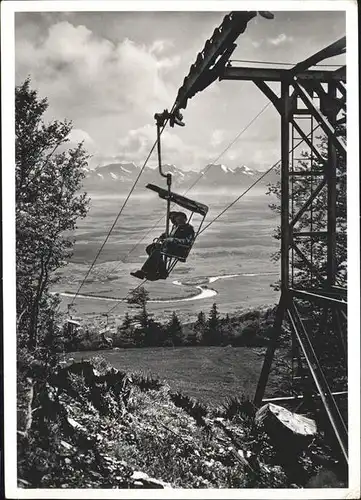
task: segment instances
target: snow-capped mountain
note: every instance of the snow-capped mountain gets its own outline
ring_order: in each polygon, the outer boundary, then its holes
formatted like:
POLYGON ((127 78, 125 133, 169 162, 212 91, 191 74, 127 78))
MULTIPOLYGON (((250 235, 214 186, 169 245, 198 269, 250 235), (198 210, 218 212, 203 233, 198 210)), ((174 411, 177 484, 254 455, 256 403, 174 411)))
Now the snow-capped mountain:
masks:
MULTIPOLYGON (((220 189, 228 188, 237 189, 237 187, 247 187, 260 177, 262 173, 245 165, 241 165, 234 168, 229 167, 223 164, 209 164, 199 172, 191 171, 185 171, 172 164, 163 164, 163 173, 172 173, 172 185, 174 189, 180 187, 184 190, 197 183, 197 189, 220 189)), ((90 192, 99 191, 127 190, 133 184, 140 172, 141 168, 132 162, 121 162, 99 166, 92 170, 86 169, 86 177, 84 181, 84 188, 90 192)), ((158 168, 153 168, 146 166, 142 174, 139 182, 143 185, 150 183, 162 185, 164 180, 160 177, 158 168)), ((274 182, 275 178, 270 179, 268 175, 264 182, 262 181, 263 186, 270 181, 274 182)))
POLYGON ((234 186, 234 187, 238 184, 242 186, 250 183, 258 178, 262 174, 258 171, 250 168, 244 165, 233 168, 227 166, 223 164, 208 164, 201 172, 203 178, 201 182, 208 186, 217 186, 221 187, 234 186))

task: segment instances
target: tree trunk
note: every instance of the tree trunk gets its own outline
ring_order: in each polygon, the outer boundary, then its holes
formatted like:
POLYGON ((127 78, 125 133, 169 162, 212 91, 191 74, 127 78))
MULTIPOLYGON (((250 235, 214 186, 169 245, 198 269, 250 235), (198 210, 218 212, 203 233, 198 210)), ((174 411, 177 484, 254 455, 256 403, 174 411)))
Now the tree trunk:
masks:
POLYGON ((37 332, 38 322, 39 308, 39 304, 48 281, 48 266, 51 256, 51 252, 50 250, 48 256, 45 262, 42 257, 41 262, 41 270, 39 278, 36 292, 35 297, 31 311, 30 319, 29 332, 29 338, 28 347, 33 350, 37 344, 37 332))
POLYGON ((27 382, 27 386, 23 389, 19 395, 18 399, 22 404, 18 408, 18 430, 23 436, 27 436, 32 424, 32 407, 34 396, 34 387, 33 380, 29 378, 26 382, 27 382))

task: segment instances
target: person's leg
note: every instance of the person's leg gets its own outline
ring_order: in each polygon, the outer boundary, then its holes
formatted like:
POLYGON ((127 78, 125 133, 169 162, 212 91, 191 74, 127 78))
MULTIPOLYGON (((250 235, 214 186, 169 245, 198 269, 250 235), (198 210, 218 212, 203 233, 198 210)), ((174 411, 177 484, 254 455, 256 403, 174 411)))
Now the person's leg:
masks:
POLYGON ((163 257, 161 253, 161 247, 156 247, 143 265, 141 269, 149 278, 154 279, 158 279, 159 277, 163 277, 167 274, 165 265, 163 257))
POLYGON ((161 246, 157 243, 152 243, 146 247, 146 251, 148 255, 151 255, 154 251, 155 250, 159 247, 161 246))
POLYGON ((149 256, 141 268, 142 269, 129 273, 133 276, 138 278, 143 279, 147 278, 148 273, 155 267, 157 266, 157 251, 159 251, 157 246, 154 242, 146 247, 146 251, 149 256))
POLYGON ((141 279, 148 279, 153 281, 158 279, 167 277, 167 273, 165 264, 164 259, 161 253, 161 246, 156 244, 151 244, 145 249, 149 255, 148 259, 144 263, 141 269, 135 272, 132 272, 131 275, 141 279))

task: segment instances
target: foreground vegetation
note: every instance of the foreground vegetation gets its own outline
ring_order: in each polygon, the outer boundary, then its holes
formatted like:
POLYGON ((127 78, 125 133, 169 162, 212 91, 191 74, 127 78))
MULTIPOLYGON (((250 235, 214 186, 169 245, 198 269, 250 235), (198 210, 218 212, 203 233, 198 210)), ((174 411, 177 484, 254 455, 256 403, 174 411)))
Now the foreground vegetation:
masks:
MULTIPOLYGON (((22 406, 24 415, 29 404, 36 409, 32 414, 30 425, 26 418, 19 422, 19 485, 27 487, 91 488, 156 488, 173 487, 192 488, 301 487, 327 465, 328 471, 337 465, 322 441, 321 434, 304 450, 286 452, 272 443, 262 427, 255 424, 255 407, 245 398, 230 400, 221 407, 211 408, 177 392, 171 392, 169 387, 150 377, 132 377, 111 367, 100 358, 95 358, 90 362, 75 363, 66 368, 54 367, 50 372, 41 364, 32 365, 26 372, 27 381, 33 383, 33 392, 23 393, 22 406)), ((336 477, 333 472, 327 472, 325 486, 335 485, 336 477)))

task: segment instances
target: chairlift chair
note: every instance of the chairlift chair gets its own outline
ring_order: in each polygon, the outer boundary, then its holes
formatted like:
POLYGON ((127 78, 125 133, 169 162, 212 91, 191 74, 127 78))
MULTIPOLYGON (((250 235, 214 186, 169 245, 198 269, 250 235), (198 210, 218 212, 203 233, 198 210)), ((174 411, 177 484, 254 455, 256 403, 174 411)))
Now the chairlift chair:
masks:
POLYGON ((199 233, 205 218, 208 211, 208 206, 185 197, 171 191, 172 177, 172 173, 165 173, 162 171, 161 148, 161 132, 169 119, 171 127, 175 125, 184 126, 181 113, 177 109, 169 113, 167 109, 162 112, 154 115, 157 127, 157 141, 158 163, 159 172, 162 177, 167 179, 167 190, 153 184, 147 184, 145 187, 159 194, 159 197, 167 201, 166 216, 166 229, 165 233, 168 238, 169 234, 169 226, 170 204, 173 203, 182 207, 191 212, 188 223, 191 221, 194 213, 199 213, 202 217, 201 223, 196 231, 192 242, 188 245, 178 244, 171 249, 166 244, 161 246, 161 254, 164 258, 167 275, 173 270, 178 261, 185 262, 194 243, 199 233))
MULTIPOLYGON (((187 258, 200 231, 208 211, 209 207, 202 203, 193 200, 171 191, 152 184, 147 184, 145 187, 157 193, 159 197, 167 201, 167 206, 168 208, 171 202, 191 212, 191 214, 187 222, 189 223, 195 213, 199 214, 202 218, 202 219, 198 227, 195 231, 195 235, 190 245, 178 244, 176 250, 173 246, 172 252, 165 244, 162 248, 161 253, 165 259, 166 268, 168 275, 174 268, 178 261, 182 262, 186 262, 187 258)), ((169 210, 167 210, 167 219, 169 216, 169 210)))

